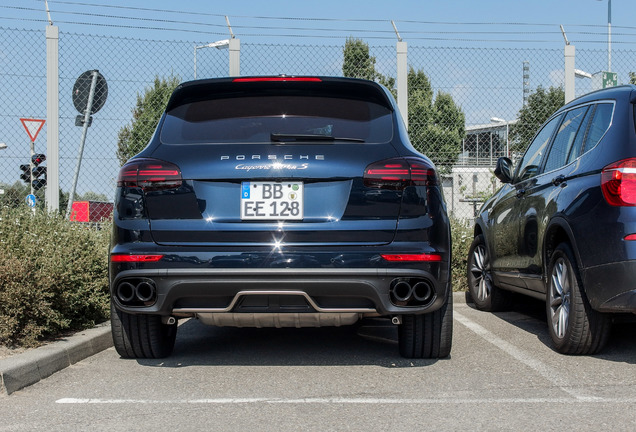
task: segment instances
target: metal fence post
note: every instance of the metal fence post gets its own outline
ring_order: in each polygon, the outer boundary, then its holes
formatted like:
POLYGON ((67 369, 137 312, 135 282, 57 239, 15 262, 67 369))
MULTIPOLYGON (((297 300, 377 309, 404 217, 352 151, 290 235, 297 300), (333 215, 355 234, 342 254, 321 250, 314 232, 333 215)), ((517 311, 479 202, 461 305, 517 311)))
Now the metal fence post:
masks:
POLYGON ((229 76, 240 76, 240 39, 231 38, 229 42, 229 76))
POLYGON ((397 56, 397 97, 398 107, 404 120, 405 125, 408 129, 408 74, 407 51, 407 42, 402 41, 398 41, 396 46, 397 56))
POLYGON ((565 97, 565 102, 566 104, 575 98, 575 46, 573 45, 567 44, 564 49, 565 65, 564 89, 565 97))
POLYGON ((49 212, 56 212, 59 208, 59 28, 49 24, 46 28, 46 57, 47 79, 46 83, 47 87, 47 171, 46 175, 47 183, 45 193, 45 197, 47 208, 49 212))

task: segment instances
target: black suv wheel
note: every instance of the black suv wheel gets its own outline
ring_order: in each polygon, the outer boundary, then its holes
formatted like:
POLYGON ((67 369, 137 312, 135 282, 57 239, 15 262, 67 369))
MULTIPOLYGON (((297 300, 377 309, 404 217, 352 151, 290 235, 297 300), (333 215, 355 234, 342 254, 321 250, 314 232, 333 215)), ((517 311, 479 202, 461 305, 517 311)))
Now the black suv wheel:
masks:
POLYGON ((547 283, 548 293, 546 305, 550 336, 557 351, 566 354, 593 354, 599 352, 605 344, 610 330, 610 324, 607 316, 592 309, 583 290, 579 272, 570 247, 567 243, 562 243, 557 247, 552 255, 549 266, 547 283))
POLYGON ((450 354, 452 343, 453 299, 451 290, 448 288, 446 302, 441 308, 432 313, 421 315, 404 315, 402 323, 398 327, 398 335, 400 354, 406 358, 447 358, 450 354))
POLYGON ((156 315, 135 315, 122 312, 111 305, 111 328, 115 349, 122 358, 147 358, 147 359, 168 357, 172 352, 175 342, 177 330, 177 324, 166 325, 161 322, 161 317, 156 315))
POLYGON ((468 292, 477 309, 484 311, 500 311, 506 309, 509 303, 509 293, 498 289, 494 284, 492 276, 490 258, 483 235, 477 235, 473 241, 469 250, 467 268, 468 292))

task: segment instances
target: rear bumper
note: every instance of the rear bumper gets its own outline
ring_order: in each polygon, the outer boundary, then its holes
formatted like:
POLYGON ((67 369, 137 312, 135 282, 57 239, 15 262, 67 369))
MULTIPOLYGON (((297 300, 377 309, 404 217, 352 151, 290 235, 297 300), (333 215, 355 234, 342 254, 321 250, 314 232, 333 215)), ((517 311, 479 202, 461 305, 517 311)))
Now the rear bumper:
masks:
POLYGON ((433 270, 397 268, 371 268, 349 269, 327 268, 288 268, 262 269, 230 268, 196 269, 181 268, 145 269, 128 269, 117 272, 111 281, 111 294, 115 306, 124 312, 165 315, 192 315, 208 313, 322 313, 326 314, 341 313, 354 313, 385 316, 407 314, 418 314, 432 312, 442 306, 449 286, 447 278, 443 280, 434 276, 442 263, 435 263, 433 270), (397 278, 416 281, 427 280, 432 288, 431 298, 424 304, 416 306, 397 306, 392 303, 390 296, 391 285, 397 278), (141 281, 152 281, 156 287, 156 295, 148 305, 131 306, 122 304, 117 295, 117 287, 126 282, 141 281))
POLYGON ((596 266, 585 269, 582 273, 583 282, 589 301, 594 309, 603 312, 619 312, 636 313, 636 260, 632 260, 622 262, 612 263, 596 266))

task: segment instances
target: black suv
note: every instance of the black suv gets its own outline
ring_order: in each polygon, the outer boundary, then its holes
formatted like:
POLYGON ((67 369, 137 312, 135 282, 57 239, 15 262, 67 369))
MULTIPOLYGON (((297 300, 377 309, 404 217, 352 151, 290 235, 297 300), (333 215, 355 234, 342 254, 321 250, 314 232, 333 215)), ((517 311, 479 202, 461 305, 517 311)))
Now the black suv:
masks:
POLYGON ((183 83, 174 92, 147 148, 122 166, 117 185, 109 272, 112 303, 112 330, 116 351, 125 358, 156 358, 172 353, 179 318, 194 318, 214 326, 263 327, 337 326, 356 323, 362 317, 385 317, 398 326, 399 350, 404 357, 446 357, 450 353, 452 337, 452 300, 449 277, 450 259, 450 228, 437 174, 431 161, 412 147, 390 91, 371 81, 342 78, 277 76, 210 79, 183 83))
POLYGON ((635 120, 636 86, 630 85, 594 92, 579 98, 561 108, 543 125, 514 169, 510 160, 504 157, 498 160, 495 174, 505 185, 484 204, 476 221, 474 232, 475 238, 469 251, 467 272, 470 295, 479 309, 489 311, 502 310, 508 302, 510 290, 545 300, 550 334, 557 351, 569 354, 591 354, 601 350, 607 339, 611 324, 610 313, 636 313, 636 135, 635 120))

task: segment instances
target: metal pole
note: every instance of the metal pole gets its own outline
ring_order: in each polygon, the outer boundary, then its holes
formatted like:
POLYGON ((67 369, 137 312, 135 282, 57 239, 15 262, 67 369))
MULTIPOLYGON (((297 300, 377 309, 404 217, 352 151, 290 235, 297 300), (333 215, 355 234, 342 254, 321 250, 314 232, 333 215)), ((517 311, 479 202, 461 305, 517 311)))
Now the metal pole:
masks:
POLYGON ((229 76, 240 76, 240 39, 232 38, 229 41, 229 76))
POLYGON ((52 21, 48 4, 47 0, 44 0, 45 4, 46 14, 47 12, 47 18, 50 26, 53 26, 53 22, 52 21))
POLYGON ((403 118, 404 123, 408 131, 408 73, 407 46, 407 42, 402 41, 398 41, 396 45, 397 61, 397 96, 398 107, 403 118))
POLYGON ((34 165, 33 162, 33 157, 35 154, 34 145, 34 141, 30 141, 30 159, 29 163, 30 167, 30 194, 34 195, 33 184, 34 179, 33 174, 34 165))
POLYGON ((59 209, 59 31, 57 26, 50 25, 46 27, 46 50, 47 74, 47 165, 45 199, 47 208, 49 212, 57 212, 59 209))
POLYGON ((92 110, 95 91, 98 73, 98 70, 93 70, 90 91, 87 106, 84 117, 84 121, 82 135, 80 146, 78 152, 78 158, 71 190, 69 196, 65 218, 68 220, 71 212, 81 165, 82 158, 90 117, 92 110))
POLYGON ((506 121, 506 157, 510 158, 509 147, 509 123, 510 122, 506 121))
POLYGON ((565 103, 567 103, 574 99, 575 95, 575 45, 566 45, 564 50, 565 64, 565 78, 564 76, 565 84, 565 103))
POLYGON ((479 133, 477 133, 476 136, 476 165, 479 165, 479 133))
MULTIPOLYGON (((29 161, 30 179, 30 194, 34 196, 33 181, 34 181, 33 172, 34 166, 33 161, 33 157, 35 153, 34 146, 34 142, 35 141, 31 140, 30 145, 30 154, 31 156, 29 161)), ((32 211, 35 216, 36 211, 36 207, 34 206, 33 205, 32 210, 32 211)), ((37 204, 37 199, 36 202, 37 204)))
POLYGON ((611 0, 608 0, 608 72, 612 72, 611 59, 611 0))
POLYGON ((462 165, 466 165, 468 157, 467 159, 466 154, 466 138, 462 138, 462 156, 463 154, 462 161, 462 165))
POLYGON ((490 166, 492 166, 493 152, 493 136, 492 131, 493 130, 489 131, 490 145, 490 166))

